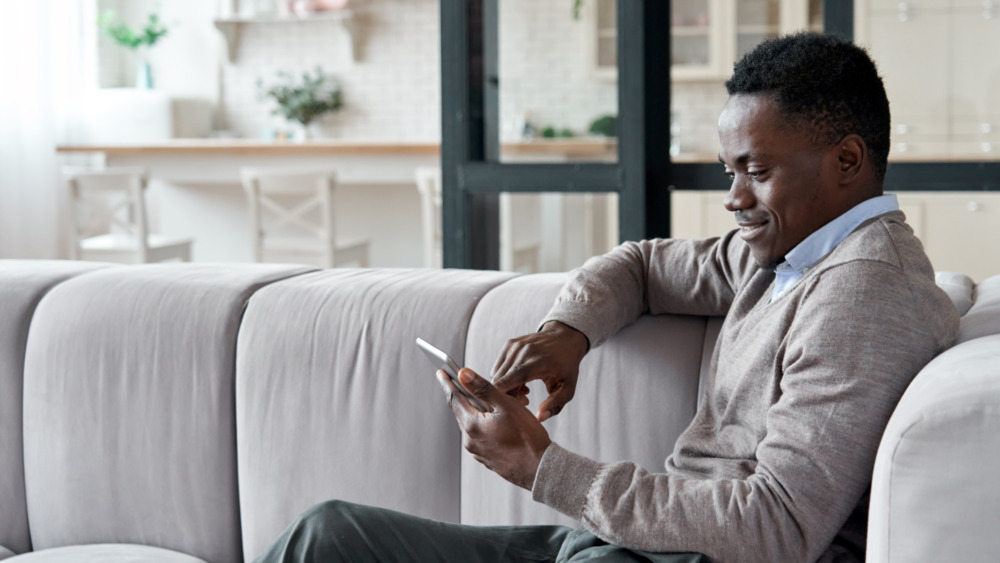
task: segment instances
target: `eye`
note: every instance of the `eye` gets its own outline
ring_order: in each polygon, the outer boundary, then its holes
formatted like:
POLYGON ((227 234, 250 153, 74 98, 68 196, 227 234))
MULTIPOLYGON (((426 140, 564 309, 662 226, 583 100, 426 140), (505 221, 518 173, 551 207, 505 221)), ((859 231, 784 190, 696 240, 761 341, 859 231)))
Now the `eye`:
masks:
POLYGON ((725 171, 724 169, 724 174, 731 180, 735 180, 735 174, 733 171, 726 169, 725 171))
POLYGON ((753 179, 755 180, 759 180, 761 176, 763 176, 766 172, 766 170, 755 170, 753 171, 748 171, 747 174, 749 176, 753 179))

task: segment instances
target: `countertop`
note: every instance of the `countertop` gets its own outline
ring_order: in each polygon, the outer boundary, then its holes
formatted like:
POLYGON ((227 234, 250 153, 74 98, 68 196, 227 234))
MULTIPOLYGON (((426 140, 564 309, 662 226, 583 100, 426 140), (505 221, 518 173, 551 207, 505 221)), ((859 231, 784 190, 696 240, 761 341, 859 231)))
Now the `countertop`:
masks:
MULTIPOLYGON (((440 143, 333 140, 326 139, 297 142, 268 142, 251 139, 176 139, 167 141, 150 143, 58 145, 57 152, 64 153, 87 152, 101 152, 110 156, 163 155, 324 155, 348 154, 389 155, 439 155, 440 143)), ((502 144, 504 154, 531 155, 605 156, 614 154, 618 143, 613 139, 540 139, 527 142, 502 144)))
MULTIPOLYGON (((135 156, 154 155, 169 156, 256 155, 279 156, 349 155, 394 156, 438 156, 441 144, 425 142, 399 142, 325 139, 296 142, 292 141, 269 142, 252 139, 229 138, 225 139, 182 139, 145 143, 58 145, 56 150, 60 153, 100 152, 110 156, 135 156)), ((561 156, 570 161, 615 161, 617 147, 616 139, 595 138, 537 139, 528 142, 506 143, 501 145, 502 153, 516 160, 522 157, 533 160, 550 156, 559 161, 561 156)), ((890 162, 965 162, 996 161, 995 155, 972 154, 968 155, 895 154, 890 155, 890 162)), ((681 154, 671 159, 678 163, 717 163, 717 154, 681 154)))

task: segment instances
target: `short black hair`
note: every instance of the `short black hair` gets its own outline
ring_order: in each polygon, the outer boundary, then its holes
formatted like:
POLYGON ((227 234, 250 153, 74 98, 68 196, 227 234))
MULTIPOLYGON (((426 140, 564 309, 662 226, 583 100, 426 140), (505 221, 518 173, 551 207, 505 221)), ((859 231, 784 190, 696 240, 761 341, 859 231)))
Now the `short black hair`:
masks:
POLYGON ((864 49, 834 36, 814 33, 798 33, 762 42, 734 65, 733 75, 725 84, 729 95, 744 94, 772 95, 783 113, 794 123, 804 123, 812 130, 816 141, 833 144, 849 134, 858 134, 866 143, 878 180, 884 179, 890 145, 890 110, 883 83, 871 58, 864 49))

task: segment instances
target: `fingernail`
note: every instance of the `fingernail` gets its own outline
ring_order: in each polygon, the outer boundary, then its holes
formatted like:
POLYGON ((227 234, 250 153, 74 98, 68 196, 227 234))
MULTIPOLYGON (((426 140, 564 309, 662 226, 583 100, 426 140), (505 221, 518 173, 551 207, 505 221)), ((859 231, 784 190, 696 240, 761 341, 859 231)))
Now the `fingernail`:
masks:
POLYGON ((471 383, 474 379, 472 372, 468 370, 462 370, 459 374, 460 378, 463 383, 471 383))

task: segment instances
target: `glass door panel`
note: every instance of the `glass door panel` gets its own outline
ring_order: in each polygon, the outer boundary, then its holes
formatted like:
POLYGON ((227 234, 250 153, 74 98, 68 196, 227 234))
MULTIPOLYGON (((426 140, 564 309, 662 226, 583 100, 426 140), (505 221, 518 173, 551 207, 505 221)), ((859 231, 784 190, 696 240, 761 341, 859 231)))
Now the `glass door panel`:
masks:
POLYGON ((527 273, 567 271, 581 265, 592 256, 606 253, 618 244, 618 195, 614 193, 505 193, 500 194, 500 270, 527 273))
POLYGON ((713 43, 714 35, 713 22, 711 0, 675 0, 671 6, 671 54, 672 72, 677 73, 705 71, 711 68, 715 59, 713 51, 717 48, 713 43))
POLYGON ((617 145, 614 135, 618 104, 617 89, 616 0, 585 0, 576 11, 571 1, 498 0, 498 61, 500 161, 506 162, 617 162, 617 145))
POLYGON ((736 45, 735 60, 739 60, 744 54, 763 41, 778 37, 781 31, 781 0, 737 0, 736 7, 736 45))

